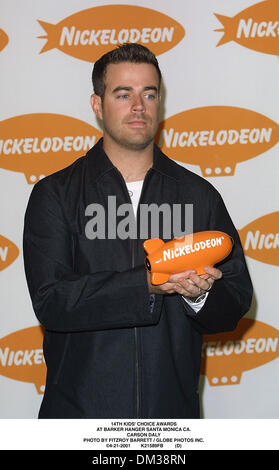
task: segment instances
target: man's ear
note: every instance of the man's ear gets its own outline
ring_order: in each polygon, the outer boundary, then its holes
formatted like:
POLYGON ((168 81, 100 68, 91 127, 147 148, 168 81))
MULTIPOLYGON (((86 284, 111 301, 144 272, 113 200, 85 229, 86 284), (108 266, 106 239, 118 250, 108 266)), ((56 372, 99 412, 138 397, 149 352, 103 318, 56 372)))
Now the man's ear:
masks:
POLYGON ((102 120, 103 116, 102 115, 102 100, 100 96, 96 94, 92 94, 91 97, 91 105, 94 112, 98 118, 102 120))

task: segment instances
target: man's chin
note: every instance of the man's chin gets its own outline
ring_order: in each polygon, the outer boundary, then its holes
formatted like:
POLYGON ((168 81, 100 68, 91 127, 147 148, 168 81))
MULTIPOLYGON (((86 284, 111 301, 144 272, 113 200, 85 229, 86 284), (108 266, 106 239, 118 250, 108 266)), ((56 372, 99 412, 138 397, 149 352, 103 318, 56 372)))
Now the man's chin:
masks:
POLYGON ((153 137, 142 139, 120 139, 116 142, 122 147, 130 150, 139 151, 146 149, 153 141, 155 137, 151 136, 153 137))
POLYGON ((150 144, 153 140, 154 139, 150 139, 150 140, 142 142, 130 142, 130 141, 123 144, 124 147, 128 149, 136 151, 140 151, 146 149, 150 144))
POLYGON ((104 133, 106 133, 110 138, 112 140, 119 146, 128 150, 139 151, 146 149, 154 140, 155 136, 154 132, 148 134, 138 133, 133 133, 124 135, 117 135, 109 130, 111 129, 104 129, 104 133))

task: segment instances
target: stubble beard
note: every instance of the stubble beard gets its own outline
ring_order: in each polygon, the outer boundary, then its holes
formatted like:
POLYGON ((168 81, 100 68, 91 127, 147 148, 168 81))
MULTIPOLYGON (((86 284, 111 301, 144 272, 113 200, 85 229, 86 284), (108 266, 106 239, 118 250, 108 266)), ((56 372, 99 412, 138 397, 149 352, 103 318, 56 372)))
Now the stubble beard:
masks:
POLYGON ((147 135, 144 140, 138 141, 126 138, 123 136, 118 136, 111 132, 110 129, 104 127, 104 130, 116 144, 120 145, 119 146, 129 150, 138 151, 143 150, 150 145, 150 144, 154 139, 156 132, 154 134, 147 135))
MULTIPOLYGON (((146 135, 141 138, 140 134, 138 137, 129 136, 128 133, 122 132, 114 132, 106 123, 103 119, 103 129, 113 141, 121 147, 130 150, 135 151, 139 151, 143 150, 149 146, 154 140, 158 127, 158 119, 155 126, 150 128, 150 131, 146 135)), ((146 121, 148 123, 145 118, 137 117, 146 121)), ((127 121, 124 121, 124 127, 127 123, 127 121)))

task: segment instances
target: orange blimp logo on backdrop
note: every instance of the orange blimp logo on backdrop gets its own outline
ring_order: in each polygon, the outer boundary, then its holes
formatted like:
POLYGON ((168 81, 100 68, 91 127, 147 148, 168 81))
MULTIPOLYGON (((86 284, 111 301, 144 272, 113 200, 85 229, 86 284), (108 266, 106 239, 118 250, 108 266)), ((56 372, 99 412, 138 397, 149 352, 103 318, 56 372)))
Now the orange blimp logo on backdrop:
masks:
POLYGON ((204 335, 203 340, 201 374, 206 376, 211 386, 240 384, 242 373, 263 365, 275 359, 279 356, 279 349, 278 345, 279 331, 272 326, 256 320, 243 318, 239 322, 237 328, 232 332, 221 333, 214 335, 204 335))
POLYGON ((256 260, 272 265, 279 266, 279 212, 277 211, 261 217, 253 221, 239 231, 239 233, 243 248, 246 255, 256 260))
POLYGON ((0 339, 0 374, 6 377, 19 381, 33 383, 36 387, 38 393, 40 394, 44 392, 46 376, 46 367, 44 359, 42 346, 43 342, 43 335, 42 328, 39 326, 32 327, 16 331, 0 339))
POLYGON ((0 236, 0 271, 4 270, 6 268, 12 264, 18 256, 19 254, 19 250, 17 246, 11 241, 5 237, 1 235, 0 236))
POLYGON ((4 30, 0 29, 0 51, 1 51, 5 48, 9 41, 9 37, 8 36, 5 32, 4 30))
POLYGON ((279 128, 278 124, 261 114, 244 108, 224 106, 212 106, 190 109, 170 117, 160 123, 156 139, 163 152, 176 160, 186 163, 200 166, 203 176, 226 176, 234 174, 236 165, 240 162, 256 157, 275 145, 279 139, 279 128))
POLYGON ((279 55, 279 5, 278 0, 266 0, 249 7, 242 11, 232 18, 218 14, 214 14, 223 26, 223 29, 216 29, 215 31, 224 33, 217 46, 233 41, 247 48, 263 53, 275 55, 279 55))
POLYGON ((0 122, 0 168, 23 173, 30 184, 36 183, 39 179, 63 168, 69 165, 79 157, 85 154, 96 142, 103 135, 100 131, 87 123, 77 119, 67 116, 55 114, 28 114, 10 118, 0 122))
POLYGON ((155 10, 138 6, 126 5, 102 5, 104 6, 95 7, 80 11, 64 19, 55 25, 39 20, 38 21, 47 34, 38 38, 47 39, 46 43, 40 52, 45 52, 55 48, 69 55, 79 59, 91 62, 95 62, 100 56, 121 44, 129 42, 134 43, 139 43, 148 47, 157 55, 164 53, 175 46, 185 35, 185 30, 180 24, 168 16, 155 10))

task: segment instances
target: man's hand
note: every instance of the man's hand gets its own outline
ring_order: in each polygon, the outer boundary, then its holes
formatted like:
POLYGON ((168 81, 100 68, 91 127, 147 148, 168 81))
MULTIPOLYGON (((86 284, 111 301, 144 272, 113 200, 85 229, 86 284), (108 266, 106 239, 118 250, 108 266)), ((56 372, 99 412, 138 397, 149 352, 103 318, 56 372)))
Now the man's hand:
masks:
POLYGON ((178 293, 185 297, 195 298, 204 293, 210 290, 214 282, 222 277, 222 273, 219 269, 208 266, 204 268, 206 274, 201 275, 197 275, 196 271, 192 270, 188 270, 181 273, 171 274, 169 280, 165 283, 159 285, 155 285, 151 284, 150 278, 150 274, 151 273, 147 272, 147 277, 149 289, 150 293, 159 294, 169 294, 178 293))

